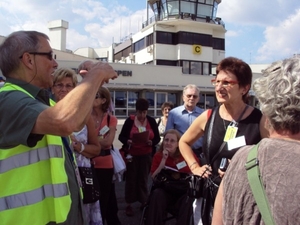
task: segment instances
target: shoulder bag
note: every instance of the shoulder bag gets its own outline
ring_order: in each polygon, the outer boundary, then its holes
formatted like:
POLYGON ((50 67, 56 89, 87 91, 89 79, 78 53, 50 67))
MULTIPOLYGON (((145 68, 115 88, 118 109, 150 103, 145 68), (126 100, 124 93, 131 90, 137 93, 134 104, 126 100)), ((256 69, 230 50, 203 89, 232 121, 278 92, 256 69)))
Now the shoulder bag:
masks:
MULTIPOLYGON (((83 203, 86 204, 95 202, 100 199, 99 185, 97 177, 95 175, 93 164, 91 164, 91 167, 78 167, 81 182, 81 186, 83 193, 83 203)), ((71 149, 67 140, 63 137, 62 139, 65 147, 71 156, 73 156, 72 150, 71 149)))
POLYGON ((247 175, 250 186, 255 200, 257 204, 259 210, 261 214, 263 220, 266 225, 275 225, 274 219, 271 213, 270 207, 269 204, 263 184, 260 173, 259 166, 259 161, 257 157, 258 148, 258 144, 257 143, 250 151, 247 158, 247 163, 246 161, 245 167, 247 171, 247 175))

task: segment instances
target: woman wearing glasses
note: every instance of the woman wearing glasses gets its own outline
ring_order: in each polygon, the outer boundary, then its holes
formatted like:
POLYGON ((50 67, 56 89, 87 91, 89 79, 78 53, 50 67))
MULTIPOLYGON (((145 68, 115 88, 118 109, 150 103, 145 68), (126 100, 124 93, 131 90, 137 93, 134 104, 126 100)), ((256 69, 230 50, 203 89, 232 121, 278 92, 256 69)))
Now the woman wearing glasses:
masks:
MULTIPOLYGON (((186 190, 184 188, 181 192, 179 189, 174 191, 166 188, 162 185, 157 186, 155 180, 159 177, 161 172, 165 171, 173 177, 178 177, 186 176, 191 173, 191 172, 184 159, 180 153, 178 145, 181 136, 179 132, 175 129, 171 129, 164 132, 163 136, 163 140, 158 152, 156 152, 153 158, 150 173, 151 171, 151 177, 155 181, 150 194, 146 223, 146 225, 155 225, 162 224, 164 218, 167 211, 172 211, 176 216, 177 224, 183 225, 186 224, 191 224, 189 223, 192 213, 192 207, 193 199, 188 197, 186 190)), ((177 180, 174 186, 179 186, 181 181, 177 180)))
MULTIPOLYGON (((94 127, 94 122, 91 116, 90 116, 86 124, 82 130, 78 132, 74 132, 72 136, 72 143, 73 149, 75 153, 76 160, 78 167, 91 167, 90 157, 91 158, 96 156, 100 154, 101 147, 98 141, 96 133, 94 127)), ((62 99, 72 90, 76 87, 77 83, 77 77, 74 71, 70 69, 65 68, 61 68, 56 70, 54 74, 54 84, 52 90, 54 96, 56 101, 60 101, 62 99)), ((83 204, 84 210, 86 214, 87 224, 92 225, 102 225, 102 219, 101 215, 100 210, 99 200, 92 203, 83 204)))
MULTIPOLYGON (((222 158, 226 160, 230 160, 239 148, 245 145, 257 144, 267 133, 263 125, 262 113, 257 109, 247 104, 248 97, 248 93, 250 89, 252 80, 252 71, 248 64, 239 59, 233 57, 229 57, 222 60, 218 65, 216 69, 216 78, 212 81, 212 85, 215 86, 215 92, 216 98, 220 105, 212 110, 208 110, 201 114, 192 124, 182 137, 180 141, 180 151, 187 162, 193 174, 205 177, 209 177, 210 183, 210 187, 218 187, 224 174, 219 168, 222 158), (191 146, 194 142, 203 136, 203 151, 206 165, 199 165, 192 153, 191 146), (211 171, 211 176, 205 172, 208 167, 211 171)), ((210 224, 210 214, 214 201, 217 188, 213 188, 205 194, 206 202, 202 219, 203 225, 210 224)))

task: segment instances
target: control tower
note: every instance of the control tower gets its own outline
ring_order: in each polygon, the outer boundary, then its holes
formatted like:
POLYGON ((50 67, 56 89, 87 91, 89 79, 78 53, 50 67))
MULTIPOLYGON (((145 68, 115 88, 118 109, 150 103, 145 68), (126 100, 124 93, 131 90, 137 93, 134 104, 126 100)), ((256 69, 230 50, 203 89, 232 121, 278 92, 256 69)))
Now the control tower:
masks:
POLYGON ((222 0, 148 0, 147 15, 147 22, 151 21, 155 18, 155 21, 160 21, 172 19, 183 19, 187 20, 200 21, 209 23, 213 23, 225 25, 220 18, 216 16, 217 12, 218 4, 220 4, 222 0), (149 18, 149 8, 151 8, 154 14, 154 18, 149 18))

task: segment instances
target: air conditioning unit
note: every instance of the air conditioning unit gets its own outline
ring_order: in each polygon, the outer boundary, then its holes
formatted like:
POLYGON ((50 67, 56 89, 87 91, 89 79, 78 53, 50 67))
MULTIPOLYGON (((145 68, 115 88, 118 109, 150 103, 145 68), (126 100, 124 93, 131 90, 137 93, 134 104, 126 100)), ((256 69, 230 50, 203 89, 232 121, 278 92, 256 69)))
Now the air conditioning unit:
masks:
POLYGON ((133 61, 135 60, 135 56, 132 52, 130 53, 129 54, 129 59, 133 61))
POLYGON ((150 53, 152 53, 152 49, 153 51, 152 46, 148 46, 147 48, 147 52, 150 53))

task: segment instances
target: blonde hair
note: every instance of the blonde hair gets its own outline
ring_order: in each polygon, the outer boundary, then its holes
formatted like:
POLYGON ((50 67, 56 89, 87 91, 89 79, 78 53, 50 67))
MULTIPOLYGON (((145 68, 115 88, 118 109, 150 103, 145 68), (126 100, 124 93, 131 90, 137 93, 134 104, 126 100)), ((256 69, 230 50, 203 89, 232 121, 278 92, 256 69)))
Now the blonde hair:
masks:
POLYGON ((67 77, 69 77, 73 80, 72 81, 74 88, 77 84, 78 83, 77 76, 74 70, 67 68, 60 68, 55 71, 54 76, 53 84, 55 84, 60 81, 67 77))

